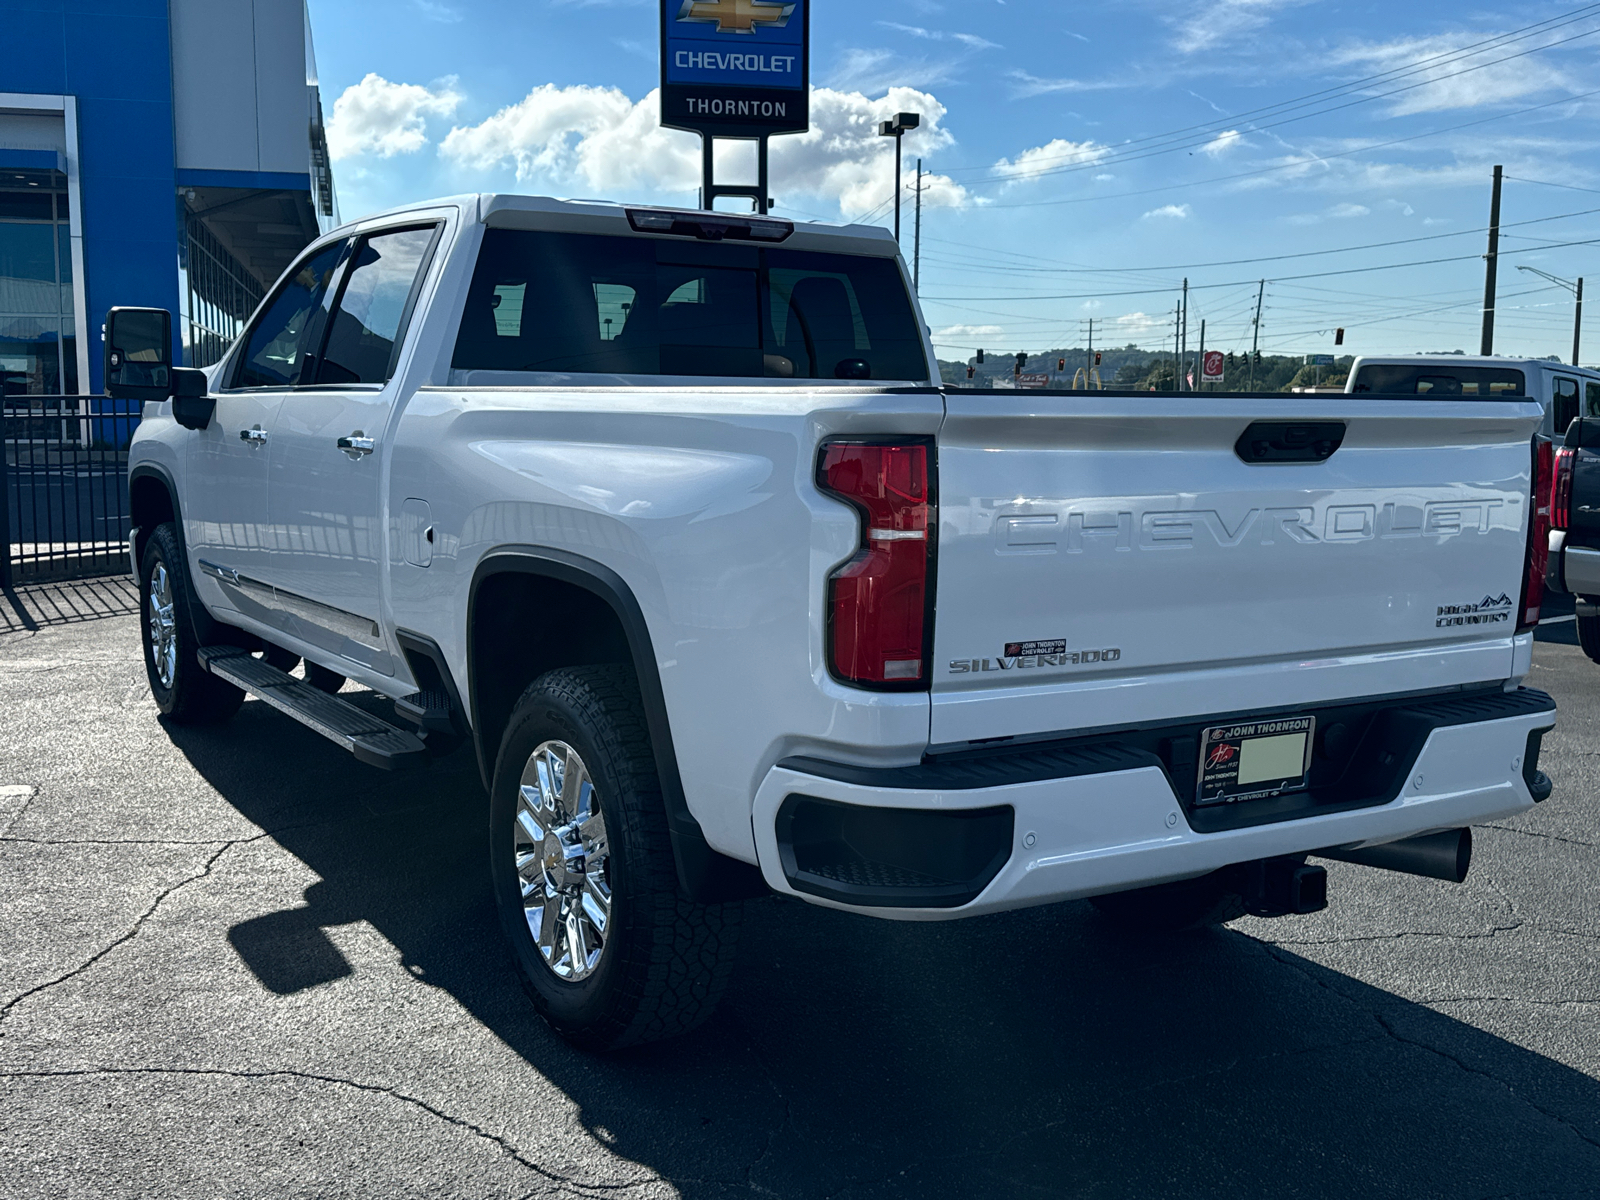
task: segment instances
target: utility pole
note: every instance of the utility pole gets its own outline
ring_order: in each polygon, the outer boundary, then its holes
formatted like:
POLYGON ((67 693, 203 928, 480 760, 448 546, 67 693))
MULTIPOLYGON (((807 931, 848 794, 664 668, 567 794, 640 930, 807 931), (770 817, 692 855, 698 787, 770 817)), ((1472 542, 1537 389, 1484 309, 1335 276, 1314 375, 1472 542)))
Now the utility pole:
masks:
POLYGON ((923 189, 922 176, 922 161, 920 156, 917 161, 916 193, 914 227, 914 290, 920 296, 920 242, 921 220, 921 194, 923 189))
POLYGON ((1583 278, 1579 276, 1576 282, 1576 303, 1572 363, 1575 367, 1579 365, 1579 357, 1581 330, 1583 278))
POLYGON ((1200 331, 1199 350, 1198 352, 1196 378, 1199 390, 1203 391, 1204 379, 1206 320, 1202 319, 1200 331))
POLYGON ((1480 354, 1486 357, 1493 354, 1494 319, 1496 300, 1496 279, 1502 184, 1502 165, 1494 165, 1486 260, 1486 271, 1480 354))
POLYGON ((1181 331, 1180 350, 1182 361, 1179 378, 1179 390, 1186 390, 1183 385, 1188 361, 1187 354, 1188 287, 1188 281, 1186 276, 1183 281, 1182 294, 1180 327, 1181 331))
POLYGON ((1253 391, 1255 360, 1259 342, 1259 331, 1264 293, 1264 278, 1260 283, 1258 289, 1258 300, 1255 317, 1253 321, 1253 332, 1248 391, 1253 391))
POLYGON ((1088 348, 1086 352, 1085 380, 1086 388, 1091 387, 1094 376, 1093 351, 1093 317, 1088 320, 1088 348))
POLYGON ((1178 381, 1178 355, 1182 353, 1182 335, 1179 331, 1184 323, 1184 307, 1179 300, 1178 309, 1173 309, 1173 392, 1181 392, 1182 386, 1178 381))

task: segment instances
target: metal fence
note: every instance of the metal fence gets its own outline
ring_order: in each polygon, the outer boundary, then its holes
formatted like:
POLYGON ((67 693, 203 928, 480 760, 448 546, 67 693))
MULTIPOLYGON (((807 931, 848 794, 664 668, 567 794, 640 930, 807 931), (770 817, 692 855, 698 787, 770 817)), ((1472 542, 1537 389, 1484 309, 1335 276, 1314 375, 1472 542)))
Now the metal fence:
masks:
POLYGON ((129 532, 127 449, 140 417, 138 403, 83 396, 0 396, 0 572, 0 586, 117 573, 127 570, 126 542, 129 532))

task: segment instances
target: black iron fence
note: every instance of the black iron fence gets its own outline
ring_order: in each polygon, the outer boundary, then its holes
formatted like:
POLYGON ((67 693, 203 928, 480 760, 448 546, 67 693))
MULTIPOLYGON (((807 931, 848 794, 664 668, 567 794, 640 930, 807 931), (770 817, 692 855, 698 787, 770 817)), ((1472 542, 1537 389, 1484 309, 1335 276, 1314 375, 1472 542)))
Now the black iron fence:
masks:
POLYGON ((138 403, 85 396, 10 396, 0 397, 0 569, 0 586, 126 572, 129 530, 127 471, 128 446, 140 417, 138 403))

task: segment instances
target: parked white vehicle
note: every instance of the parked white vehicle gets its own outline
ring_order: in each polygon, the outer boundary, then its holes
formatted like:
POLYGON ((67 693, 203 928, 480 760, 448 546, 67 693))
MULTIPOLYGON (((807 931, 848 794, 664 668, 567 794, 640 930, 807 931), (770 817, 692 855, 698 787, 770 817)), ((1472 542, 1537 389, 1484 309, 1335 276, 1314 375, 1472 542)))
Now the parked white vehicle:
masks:
POLYGON ((468 741, 490 792, 491 868, 504 926, 541 1013, 580 1045, 612 1047, 685 1030, 710 1012, 731 964, 741 898, 767 891, 886 918, 943 919, 1087 896, 1125 924, 1171 926, 1321 908, 1327 879, 1308 853, 1461 879, 1471 846, 1467 826, 1522 811, 1550 792, 1536 758, 1555 705, 1526 687, 1540 576, 1529 561, 1535 401, 945 391, 894 242, 881 230, 510 196, 467 196, 381 215, 328 234, 289 270, 209 378, 166 365, 165 313, 113 309, 106 332, 110 391, 148 399, 129 470, 150 688, 172 720, 224 721, 249 692, 378 766, 407 767, 468 741), (345 678, 395 700, 392 724, 330 695, 345 678))
POLYGON ((1356 357, 1344 388, 1348 394, 1420 395, 1429 397, 1498 398, 1524 396, 1539 402, 1547 413, 1538 433, 1558 440, 1576 415, 1600 415, 1600 371, 1568 365, 1549 359, 1432 354, 1428 355, 1356 357))

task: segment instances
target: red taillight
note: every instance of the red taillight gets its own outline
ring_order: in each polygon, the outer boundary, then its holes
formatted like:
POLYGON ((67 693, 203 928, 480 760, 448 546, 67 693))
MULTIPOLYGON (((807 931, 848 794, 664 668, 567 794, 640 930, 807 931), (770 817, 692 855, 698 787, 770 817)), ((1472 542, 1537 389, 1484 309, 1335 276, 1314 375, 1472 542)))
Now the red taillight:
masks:
POLYGON ((1534 478, 1531 493, 1533 509, 1530 517, 1519 631, 1532 628, 1539 623, 1541 610, 1551 517, 1553 458, 1552 442, 1536 437, 1533 455, 1534 478))
POLYGON ((1550 498, 1549 526, 1554 530, 1567 530, 1570 525, 1570 511, 1575 449, 1560 446, 1555 453, 1550 498))
POLYGON ((823 490, 849 502, 861 512, 863 548, 829 578, 828 660, 835 675, 855 684, 888 689, 919 689, 928 687, 931 631, 929 566, 932 556, 930 444, 908 439, 891 442, 834 441, 823 446, 817 480, 823 490))

